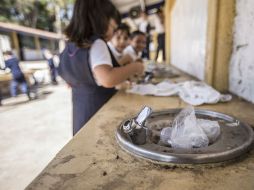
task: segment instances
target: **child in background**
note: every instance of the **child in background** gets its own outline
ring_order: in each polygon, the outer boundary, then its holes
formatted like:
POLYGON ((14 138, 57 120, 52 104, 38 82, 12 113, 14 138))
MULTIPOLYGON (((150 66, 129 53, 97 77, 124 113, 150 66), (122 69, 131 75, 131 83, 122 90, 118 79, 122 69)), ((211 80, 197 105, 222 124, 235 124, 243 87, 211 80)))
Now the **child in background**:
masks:
POLYGON ((146 36, 143 32, 139 31, 134 31, 130 36, 130 44, 129 46, 125 48, 124 52, 123 52, 125 56, 127 54, 131 56, 134 61, 139 60, 141 59, 142 53, 144 49, 146 46, 146 36))
POLYGON ((68 41, 64 50, 60 55, 59 74, 72 88, 73 118, 73 134, 75 135, 96 112, 116 93, 115 86, 121 83, 131 76, 137 74, 142 74, 144 70, 143 62, 136 62, 136 64, 129 64, 120 67, 119 65, 107 46, 106 41, 108 41, 112 38, 114 30, 117 28, 117 24, 120 23, 120 14, 110 0, 76 0, 74 7, 73 15, 71 20, 65 31, 68 41))
MULTIPOLYGON (((2 106, 2 93, 0 88, 0 106, 2 106)), ((1 88, 1 87, 0 87, 1 88)))
POLYGON ((47 61, 50 71, 51 82, 53 85, 57 85, 58 83, 56 79, 57 75, 57 71, 55 66, 53 57, 54 57, 52 53, 47 49, 43 49, 43 55, 44 57, 47 61))
POLYGON ((142 58, 145 58, 149 60, 150 58, 150 47, 149 49, 150 44, 151 36, 150 37, 151 26, 149 22, 147 11, 143 11, 143 13, 142 11, 140 15, 141 21, 141 22, 139 26, 139 30, 145 34, 146 36, 146 46, 143 51, 142 56, 142 58))
POLYGON ((123 50, 128 46, 128 42, 130 33, 129 30, 129 26, 123 23, 121 24, 120 24, 114 32, 114 34, 112 38, 108 43, 109 48, 120 65, 124 65, 129 63, 133 61, 130 55, 126 54, 127 55, 123 55, 123 50))
POLYGON ((23 73, 20 68, 19 64, 19 60, 15 57, 11 51, 7 51, 3 53, 3 55, 5 64, 5 68, 4 69, 8 68, 11 70, 12 76, 13 77, 10 86, 11 97, 16 97, 17 95, 17 89, 20 85, 22 93, 28 94, 27 95, 30 101, 31 100, 29 88, 27 82, 23 73))
POLYGON ((158 9, 157 14, 156 14, 154 22, 155 26, 155 30, 158 36, 157 37, 157 44, 158 44, 156 52, 155 61, 157 61, 160 50, 162 50, 163 61, 167 60, 166 59, 165 48, 165 36, 164 19, 164 15, 162 10, 160 9, 158 9))

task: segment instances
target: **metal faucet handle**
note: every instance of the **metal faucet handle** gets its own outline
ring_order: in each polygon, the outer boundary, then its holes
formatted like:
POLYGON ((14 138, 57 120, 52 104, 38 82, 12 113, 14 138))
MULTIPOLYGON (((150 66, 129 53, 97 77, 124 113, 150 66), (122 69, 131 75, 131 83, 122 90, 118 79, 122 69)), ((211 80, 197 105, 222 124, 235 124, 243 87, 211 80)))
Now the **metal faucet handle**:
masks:
POLYGON ((134 129, 139 129, 143 128, 145 122, 147 118, 151 115, 152 111, 151 107, 145 106, 140 112, 137 116, 138 117, 125 121, 123 125, 123 129, 125 133, 132 133, 134 129))
POLYGON ((144 124, 144 123, 149 116, 151 115, 152 111, 152 109, 150 107, 146 106, 140 111, 140 112, 136 118, 135 119, 136 124, 140 126, 138 127, 142 127, 144 124))

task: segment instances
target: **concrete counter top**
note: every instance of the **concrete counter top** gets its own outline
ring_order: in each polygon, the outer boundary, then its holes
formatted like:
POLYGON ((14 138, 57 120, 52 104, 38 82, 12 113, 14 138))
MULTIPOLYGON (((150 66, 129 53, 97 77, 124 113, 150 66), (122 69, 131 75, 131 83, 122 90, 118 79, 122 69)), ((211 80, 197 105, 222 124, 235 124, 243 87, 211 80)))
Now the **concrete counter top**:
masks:
MULTIPOLYGON (((122 120, 136 114, 145 105, 151 106, 154 111, 159 110, 173 108, 185 107, 187 105, 177 97, 162 97, 142 96, 129 94, 119 91, 113 98, 100 109, 97 113, 86 125, 56 156, 34 181, 26 188, 30 190, 58 189, 89 190, 91 189, 112 190, 116 189, 127 190, 135 189, 136 190, 153 190, 157 189, 164 190, 206 190, 210 189, 223 190, 237 190, 241 189, 246 190, 254 190, 254 152, 253 150, 242 160, 229 165, 211 168, 197 167, 192 169, 182 168, 169 168, 156 165, 128 154, 119 147, 115 139, 115 132, 122 120)), ((201 108, 208 109, 228 114, 234 116, 247 123, 254 126, 254 105, 234 97, 231 102, 212 105, 198 106, 201 108)))

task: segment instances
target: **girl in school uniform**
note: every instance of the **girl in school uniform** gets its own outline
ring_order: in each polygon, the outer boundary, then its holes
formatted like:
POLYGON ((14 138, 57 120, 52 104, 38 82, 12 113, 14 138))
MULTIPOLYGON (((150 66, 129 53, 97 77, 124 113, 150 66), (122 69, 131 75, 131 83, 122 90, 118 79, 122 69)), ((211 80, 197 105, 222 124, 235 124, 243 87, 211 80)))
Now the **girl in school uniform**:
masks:
POLYGON ((133 60, 131 56, 127 54, 123 55, 123 51, 128 45, 129 41, 129 37, 130 33, 129 30, 129 26, 123 23, 121 23, 116 29, 114 32, 112 39, 107 43, 112 53, 120 65, 125 65, 130 63, 134 61, 133 60))
POLYGON ((75 135, 96 112, 116 93, 115 86, 123 82, 132 75, 138 74, 142 74, 144 70, 144 66, 141 62, 137 62, 137 64, 130 64, 120 67, 107 45, 106 42, 111 39, 114 31, 120 21, 120 14, 110 0, 76 0, 73 13, 73 16, 65 31, 68 41, 64 50, 60 56, 60 62, 58 70, 60 75, 72 88, 73 116, 73 135, 75 135))
POLYGON ((130 39, 130 45, 125 48, 123 52, 124 55, 130 55, 134 61, 139 60, 141 60, 143 50, 145 49, 146 45, 146 35, 142 32, 137 30, 132 33, 131 32, 130 39))
POLYGON ((13 51, 5 51, 7 52, 3 52, 4 60, 5 64, 5 68, 2 69, 10 68, 12 75, 12 80, 10 84, 10 92, 12 97, 16 97, 18 94, 18 87, 20 86, 21 91, 26 94, 29 100, 31 100, 30 92, 28 84, 25 78, 25 76, 21 69, 19 65, 19 61, 14 55, 12 52, 13 51))

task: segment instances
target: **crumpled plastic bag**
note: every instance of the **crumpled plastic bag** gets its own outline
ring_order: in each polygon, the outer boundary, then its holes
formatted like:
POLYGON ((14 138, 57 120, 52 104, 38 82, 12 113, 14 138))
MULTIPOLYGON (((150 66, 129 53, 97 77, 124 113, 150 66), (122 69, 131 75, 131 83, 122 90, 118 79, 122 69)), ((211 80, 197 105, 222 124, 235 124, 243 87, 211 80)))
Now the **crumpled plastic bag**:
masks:
POLYGON ((167 127, 162 129, 161 133, 160 138, 161 141, 166 144, 170 144, 174 149, 185 149, 189 150, 193 148, 197 148, 206 147, 208 146, 208 144, 213 142, 217 139, 220 134, 220 127, 217 121, 213 121, 201 119, 197 119, 195 115, 195 111, 193 107, 190 106, 182 110, 176 117, 173 122, 172 127, 167 127))
POLYGON ((186 107, 188 108, 182 110, 173 121, 171 136, 170 142, 172 147, 174 148, 189 149, 195 147, 199 148, 208 146, 209 142, 208 138, 202 129, 197 124, 194 108, 192 107, 186 107))
POLYGON ((214 121, 202 119, 197 119, 197 126, 201 127, 201 128, 207 136, 209 140, 209 143, 211 143, 215 142, 218 137, 220 134, 220 127, 217 121, 214 121))
POLYGON ((214 104, 218 102, 227 102, 231 100, 232 96, 228 94, 229 95, 225 95, 221 94, 213 88, 205 83, 200 81, 187 81, 179 83, 174 83, 168 80, 166 80, 156 85, 150 84, 139 84, 135 85, 130 89, 126 92, 131 93, 143 95, 165 96, 167 96, 178 95, 183 101, 191 105, 198 106, 196 105, 201 105, 205 103, 210 104, 214 104))
POLYGON ((231 101, 232 97, 231 95, 225 95, 221 94, 213 88, 205 83, 204 82, 194 81, 187 81, 183 83, 179 89, 179 97, 184 101, 189 104, 197 106, 197 105, 201 105, 205 103, 212 104, 214 104, 220 101, 223 102, 231 101))
POLYGON ((220 93, 211 87, 205 84, 205 83, 193 81, 189 81, 184 83, 183 84, 179 93, 180 98, 184 100, 186 102, 192 105, 200 105, 204 103, 204 102, 209 103, 216 103, 219 101, 220 97, 220 93))
POLYGON ((165 144, 170 144, 169 141, 171 139, 172 127, 166 127, 162 129, 160 134, 160 138, 161 142, 163 142, 165 144))

